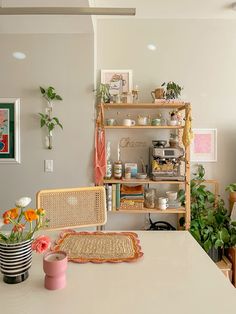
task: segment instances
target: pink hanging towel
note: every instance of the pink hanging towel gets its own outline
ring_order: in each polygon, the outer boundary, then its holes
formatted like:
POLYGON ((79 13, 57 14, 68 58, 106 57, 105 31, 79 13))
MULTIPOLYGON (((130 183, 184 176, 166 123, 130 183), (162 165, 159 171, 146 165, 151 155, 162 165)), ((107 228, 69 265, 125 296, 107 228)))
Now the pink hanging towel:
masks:
POLYGON ((105 132, 103 128, 101 126, 101 117, 102 113, 100 113, 99 117, 96 124, 95 133, 95 149, 94 164, 94 168, 95 184, 97 185, 101 185, 106 172, 106 160, 105 141, 105 132))

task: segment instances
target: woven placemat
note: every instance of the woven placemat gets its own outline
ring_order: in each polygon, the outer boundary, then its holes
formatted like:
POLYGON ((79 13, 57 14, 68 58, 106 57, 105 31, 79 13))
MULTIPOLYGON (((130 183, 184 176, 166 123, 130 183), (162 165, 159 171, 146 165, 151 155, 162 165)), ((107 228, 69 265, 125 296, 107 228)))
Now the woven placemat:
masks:
POLYGON ((126 262, 132 262, 143 256, 143 252, 141 252, 140 242, 136 233, 132 232, 77 232, 73 230, 67 230, 60 234, 59 238, 51 249, 54 251, 63 251, 67 253, 69 261, 80 263, 84 263, 88 262, 99 263, 109 262, 113 263, 126 262))

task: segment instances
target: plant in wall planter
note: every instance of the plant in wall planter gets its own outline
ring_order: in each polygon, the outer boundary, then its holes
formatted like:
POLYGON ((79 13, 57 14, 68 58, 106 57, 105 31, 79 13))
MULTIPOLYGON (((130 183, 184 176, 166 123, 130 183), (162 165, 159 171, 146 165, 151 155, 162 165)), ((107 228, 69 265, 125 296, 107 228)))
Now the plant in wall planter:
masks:
POLYGON ((40 86, 40 89, 41 93, 46 100, 48 105, 48 108, 46 108, 46 113, 39 113, 40 117, 40 124, 41 128, 46 127, 48 133, 46 137, 46 145, 48 149, 52 149, 52 131, 58 126, 62 129, 64 128, 63 127, 61 123, 57 117, 53 116, 52 115, 52 106, 54 101, 57 100, 62 100, 62 97, 56 93, 55 88, 53 87, 44 88, 40 86))

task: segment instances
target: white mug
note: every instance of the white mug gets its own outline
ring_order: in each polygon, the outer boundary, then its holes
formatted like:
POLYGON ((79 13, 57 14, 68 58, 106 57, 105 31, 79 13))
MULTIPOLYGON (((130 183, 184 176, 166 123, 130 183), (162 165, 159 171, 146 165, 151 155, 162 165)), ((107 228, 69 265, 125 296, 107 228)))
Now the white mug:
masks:
POLYGON ((123 125, 126 126, 134 126, 135 125, 135 121, 131 119, 123 119, 123 125))
POLYGON ((159 204, 159 209, 162 210, 166 210, 168 208, 168 204, 159 204))
POLYGON ((172 202, 177 200, 177 192, 175 191, 167 191, 166 194, 168 198, 169 203, 171 200, 172 202))
POLYGON ((166 205, 168 200, 168 199, 163 197, 159 197, 158 199, 159 205, 166 205))
POLYGON ((148 117, 144 116, 145 117, 139 116, 137 122, 139 123, 137 124, 143 126, 148 125, 148 117))

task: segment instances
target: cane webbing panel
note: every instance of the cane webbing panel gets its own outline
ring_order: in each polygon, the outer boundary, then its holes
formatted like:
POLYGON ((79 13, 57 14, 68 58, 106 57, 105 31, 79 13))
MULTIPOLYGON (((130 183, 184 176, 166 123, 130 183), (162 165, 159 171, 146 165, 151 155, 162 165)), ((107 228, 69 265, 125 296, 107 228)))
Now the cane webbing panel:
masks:
POLYGON ((50 220, 46 229, 61 229, 71 227, 78 227, 95 226, 104 225, 106 222, 106 210, 105 191, 104 187, 89 187, 85 188, 64 189, 52 190, 42 190, 37 193, 37 208, 43 208, 46 212, 46 217, 50 220))

